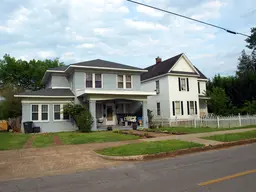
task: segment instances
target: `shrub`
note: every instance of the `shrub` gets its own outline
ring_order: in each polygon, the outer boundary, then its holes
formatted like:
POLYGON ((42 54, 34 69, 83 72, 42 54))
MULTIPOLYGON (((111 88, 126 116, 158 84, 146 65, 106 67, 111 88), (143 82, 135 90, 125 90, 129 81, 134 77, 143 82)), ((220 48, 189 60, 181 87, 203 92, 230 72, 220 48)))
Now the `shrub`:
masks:
POLYGON ((89 111, 89 110, 82 106, 78 104, 68 104, 64 106, 64 112, 70 115, 74 120, 79 130, 79 131, 84 132, 90 132, 93 122, 93 118, 89 111))

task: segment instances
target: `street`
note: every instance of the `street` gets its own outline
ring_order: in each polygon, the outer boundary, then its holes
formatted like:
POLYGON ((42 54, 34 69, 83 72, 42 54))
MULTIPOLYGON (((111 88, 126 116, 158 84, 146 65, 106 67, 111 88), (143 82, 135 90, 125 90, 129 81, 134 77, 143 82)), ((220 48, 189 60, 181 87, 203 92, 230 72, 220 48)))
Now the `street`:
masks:
POLYGON ((256 186, 255 182, 256 174, 256 144, 241 146, 215 151, 211 151, 182 156, 174 158, 156 160, 144 162, 128 162, 118 166, 79 173, 67 175, 51 176, 33 179, 29 179, 0 182, 0 192, 33 192, 37 191, 50 192, 104 192, 108 191, 113 192, 128 192, 132 191, 145 192, 153 192, 158 191, 165 192, 223 192, 242 192, 252 192, 256 191, 256 186))

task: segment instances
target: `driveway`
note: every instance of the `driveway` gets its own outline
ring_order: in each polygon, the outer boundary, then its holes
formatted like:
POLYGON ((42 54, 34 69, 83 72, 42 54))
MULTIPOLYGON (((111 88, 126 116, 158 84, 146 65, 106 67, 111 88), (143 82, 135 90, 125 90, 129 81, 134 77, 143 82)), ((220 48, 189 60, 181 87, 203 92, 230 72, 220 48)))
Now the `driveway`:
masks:
POLYGON ((123 142, 105 143, 92 144, 76 145, 66 145, 44 148, 34 148, 15 150, 4 151, 0 151, 0 181, 13 179, 17 179, 33 177, 40 177, 46 175, 55 175, 59 174, 70 173, 87 170, 107 167, 117 165, 124 162, 105 160, 97 156, 93 150, 100 148, 107 147, 116 146, 124 144, 137 142, 139 141, 121 141, 123 142))

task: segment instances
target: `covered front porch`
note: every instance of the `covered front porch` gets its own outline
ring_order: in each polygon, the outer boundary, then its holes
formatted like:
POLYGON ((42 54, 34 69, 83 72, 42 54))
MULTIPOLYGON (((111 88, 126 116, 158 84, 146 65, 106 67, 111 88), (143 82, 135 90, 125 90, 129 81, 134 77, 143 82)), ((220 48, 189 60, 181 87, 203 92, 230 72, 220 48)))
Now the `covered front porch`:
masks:
POLYGON ((147 103, 147 97, 149 93, 145 92, 134 92, 129 94, 129 92, 124 93, 124 91, 120 92, 116 91, 114 94, 110 92, 103 94, 88 93, 81 94, 78 98, 82 100, 82 104, 87 105, 94 120, 92 127, 93 131, 101 130, 105 130, 109 127, 113 128, 126 129, 131 129, 134 124, 136 124, 138 128, 148 128, 147 103))

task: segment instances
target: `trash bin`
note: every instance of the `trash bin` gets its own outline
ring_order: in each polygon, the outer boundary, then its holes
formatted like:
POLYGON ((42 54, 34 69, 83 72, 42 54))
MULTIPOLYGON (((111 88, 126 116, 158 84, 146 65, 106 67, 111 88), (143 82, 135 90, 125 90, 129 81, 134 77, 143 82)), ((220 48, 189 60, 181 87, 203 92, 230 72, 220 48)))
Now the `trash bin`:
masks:
POLYGON ((24 127, 24 131, 26 134, 31 133, 33 133, 33 122, 31 121, 27 121, 29 122, 25 122, 23 123, 24 127))
POLYGON ((40 127, 33 127, 33 133, 40 133, 40 127))

